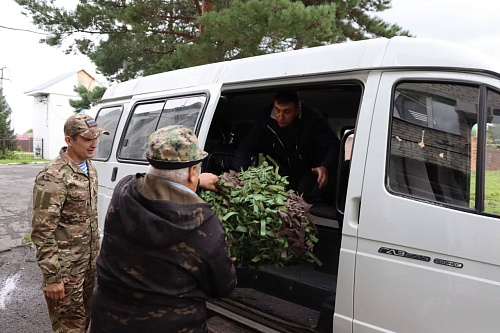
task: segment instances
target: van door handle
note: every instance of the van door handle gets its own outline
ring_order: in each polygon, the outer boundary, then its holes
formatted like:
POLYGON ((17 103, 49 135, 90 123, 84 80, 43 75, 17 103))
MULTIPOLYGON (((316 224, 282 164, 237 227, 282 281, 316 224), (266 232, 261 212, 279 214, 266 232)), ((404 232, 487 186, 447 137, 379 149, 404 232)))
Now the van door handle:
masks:
POLYGON ((116 179, 117 175, 118 167, 114 167, 112 171, 111 180, 113 183, 116 179))

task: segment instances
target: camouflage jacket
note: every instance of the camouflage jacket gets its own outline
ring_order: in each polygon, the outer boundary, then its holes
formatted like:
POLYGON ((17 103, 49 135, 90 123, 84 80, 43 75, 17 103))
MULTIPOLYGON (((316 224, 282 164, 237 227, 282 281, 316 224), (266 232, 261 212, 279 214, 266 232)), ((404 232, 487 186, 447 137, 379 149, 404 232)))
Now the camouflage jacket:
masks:
POLYGON ((31 239, 36 248, 36 257, 43 274, 45 283, 58 283, 65 276, 81 273, 94 266, 99 249, 99 239, 97 215, 97 173, 95 167, 87 160, 89 176, 88 177, 66 153, 66 148, 62 148, 59 156, 50 163, 37 175, 33 191, 33 211, 31 239))

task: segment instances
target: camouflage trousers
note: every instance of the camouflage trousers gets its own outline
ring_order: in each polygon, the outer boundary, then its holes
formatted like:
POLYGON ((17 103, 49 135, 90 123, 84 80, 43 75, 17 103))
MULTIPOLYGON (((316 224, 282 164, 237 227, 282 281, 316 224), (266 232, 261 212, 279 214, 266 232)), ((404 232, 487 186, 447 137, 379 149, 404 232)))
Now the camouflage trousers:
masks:
POLYGON ((90 308, 90 300, 95 286, 96 276, 95 269, 90 269, 83 273, 63 277, 65 296, 62 300, 57 301, 44 297, 47 303, 49 315, 52 325, 53 333, 85 333, 89 325, 91 313, 90 308))

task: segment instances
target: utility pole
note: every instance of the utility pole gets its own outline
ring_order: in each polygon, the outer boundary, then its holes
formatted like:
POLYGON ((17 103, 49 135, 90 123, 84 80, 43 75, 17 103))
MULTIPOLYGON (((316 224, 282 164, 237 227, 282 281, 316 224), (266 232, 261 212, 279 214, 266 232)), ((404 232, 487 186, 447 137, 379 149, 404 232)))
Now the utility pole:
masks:
POLYGON ((1 68, 0 69, 0 89, 3 89, 3 81, 6 80, 10 80, 5 78, 4 77, 4 69, 8 68, 5 66, 1 68))

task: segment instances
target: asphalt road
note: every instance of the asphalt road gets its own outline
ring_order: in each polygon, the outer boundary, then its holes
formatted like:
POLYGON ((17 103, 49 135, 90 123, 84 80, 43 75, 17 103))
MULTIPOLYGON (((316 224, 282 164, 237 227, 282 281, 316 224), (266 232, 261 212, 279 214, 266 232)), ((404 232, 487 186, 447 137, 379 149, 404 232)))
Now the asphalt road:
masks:
POLYGON ((31 192, 35 176, 43 168, 44 164, 30 164, 26 165, 0 165, 0 333, 52 333, 41 288, 42 276, 34 257, 34 251, 29 242, 29 237, 31 222, 31 209, 32 205, 31 192))

